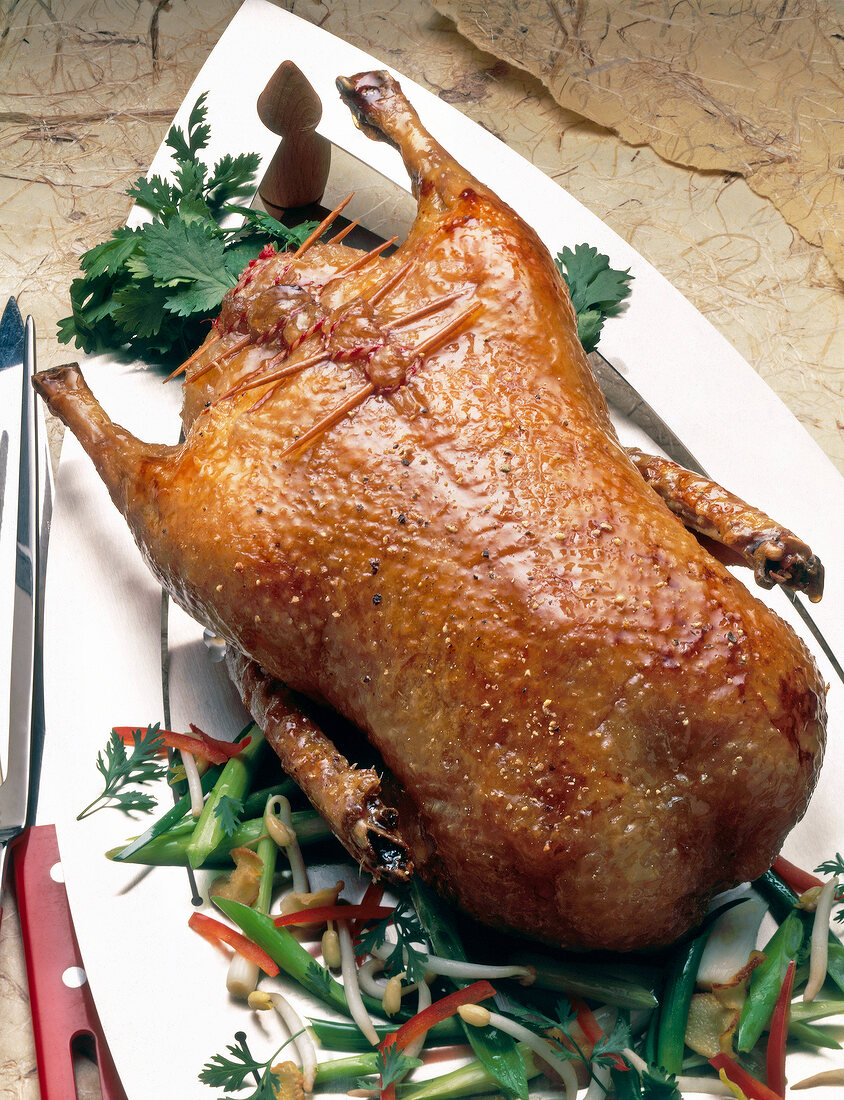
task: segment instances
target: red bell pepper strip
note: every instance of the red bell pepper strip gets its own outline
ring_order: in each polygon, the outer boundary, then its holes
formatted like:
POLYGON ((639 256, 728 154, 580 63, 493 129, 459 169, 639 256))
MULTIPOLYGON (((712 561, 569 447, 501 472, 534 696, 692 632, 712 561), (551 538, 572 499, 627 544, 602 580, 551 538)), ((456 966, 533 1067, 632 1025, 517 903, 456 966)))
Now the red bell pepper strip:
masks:
POLYGON ((766 1053, 766 1076, 769 1087, 784 1100, 786 1087, 785 1070, 786 1048, 791 1006, 791 996, 796 966, 796 962, 792 959, 788 965, 771 1020, 766 1053))
MULTIPOLYGON (((569 997, 569 1001, 576 1013, 577 1021, 585 1037, 593 1048, 600 1040, 605 1038, 605 1034, 593 1012, 585 1002, 577 998, 569 997)), ((620 1056, 615 1056, 613 1062, 613 1068, 622 1071, 626 1071, 630 1068, 620 1056)))
POLYGON ((822 880, 780 856, 773 861, 772 869, 782 881, 786 883, 798 896, 810 889, 825 885, 822 880))
POLYGON ((212 737, 190 722, 190 728, 194 735, 212 749, 221 754, 227 759, 236 756, 251 743, 252 737, 248 736, 235 742, 229 742, 212 737))
POLYGON ((727 1055, 722 1053, 709 1060, 711 1065, 718 1071, 723 1071, 728 1080, 738 1086, 749 1100, 782 1100, 779 1096, 770 1088, 752 1076, 727 1055))
MULTIPOLYGON (((195 732, 195 736, 167 730, 159 730, 158 735, 163 740, 160 755, 164 755, 167 748, 188 752, 217 765, 224 764, 228 759, 242 751, 252 738, 245 738, 241 741, 231 744, 211 738, 195 727, 190 726, 195 732)), ((132 744, 138 727, 119 726, 112 729, 124 742, 132 744)))
MULTIPOLYGON (((386 1036, 379 1046, 381 1053, 394 1046, 399 1052, 436 1024, 456 1014, 459 1008, 465 1005, 474 1004, 494 996, 496 992, 493 986, 486 980, 477 981, 442 998, 409 1019, 396 1031, 386 1036)), ((391 1084, 381 1090, 381 1100, 395 1100, 395 1085, 391 1084)))
MULTIPOLYGON (((372 905, 376 906, 380 904, 384 891, 384 887, 380 884, 372 880, 368 885, 360 902, 359 905, 364 906, 372 905)), ((356 920, 349 927, 350 933, 353 943, 364 927, 364 922, 356 920)))
POLYGON ((331 920, 356 920, 364 922, 385 919, 393 914, 394 908, 362 903, 358 905, 328 905, 309 908, 272 918, 276 927, 305 924, 320 923, 331 920))
POLYGON ((189 920, 189 927, 210 942, 216 944, 224 942, 245 958, 254 963, 269 976, 273 977, 279 975, 279 967, 265 951, 238 931, 207 915, 197 911, 192 914, 189 920))

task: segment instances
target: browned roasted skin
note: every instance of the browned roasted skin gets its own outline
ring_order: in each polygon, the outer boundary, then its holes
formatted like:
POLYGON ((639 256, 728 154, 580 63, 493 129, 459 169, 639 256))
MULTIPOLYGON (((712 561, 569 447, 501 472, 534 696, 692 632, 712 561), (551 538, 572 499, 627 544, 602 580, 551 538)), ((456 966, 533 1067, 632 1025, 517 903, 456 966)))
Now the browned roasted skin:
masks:
POLYGON ((576 336, 573 313, 553 262, 532 231, 504 204, 456 164, 424 130, 397 87, 385 74, 362 74, 340 84, 367 130, 399 146, 421 205, 416 227, 397 252, 329 282, 359 255, 342 244, 315 246, 296 259, 269 256, 253 264, 227 302, 205 350, 189 366, 185 400, 186 443, 179 448, 151 449, 112 429, 73 375, 43 375, 37 386, 89 449, 151 567, 178 601, 282 682, 338 709, 365 733, 402 789, 416 868, 464 909, 490 923, 566 946, 629 949, 670 942, 697 920, 714 890, 762 873, 807 805, 824 745, 824 686, 806 649, 793 632, 711 557, 651 489, 619 445, 576 336), (274 383, 219 399, 256 372, 307 362, 313 365, 274 383), (427 302, 444 298, 438 312, 399 328, 389 327, 427 302), (357 396, 360 403, 312 439, 308 429, 357 396), (452 318, 458 328, 428 342, 452 318))

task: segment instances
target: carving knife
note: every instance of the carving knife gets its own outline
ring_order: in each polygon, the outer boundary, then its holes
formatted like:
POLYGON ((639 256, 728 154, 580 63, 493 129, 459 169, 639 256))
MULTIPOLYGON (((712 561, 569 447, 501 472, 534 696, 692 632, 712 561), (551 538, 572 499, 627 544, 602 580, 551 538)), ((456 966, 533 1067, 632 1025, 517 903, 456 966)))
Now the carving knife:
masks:
MULTIPOLYGON (((704 477, 709 475, 683 442, 613 364, 597 351, 592 351, 588 357, 597 381, 609 404, 647 434, 663 451, 667 457, 687 469, 704 477)), ((844 684, 844 669, 801 598, 789 590, 778 586, 783 594, 793 606, 840 679, 844 684)))
POLYGON ((5 413, 0 429, 0 615, 2 622, 2 662, 0 672, 4 689, 8 685, 8 706, 1 723, 6 729, 7 768, 0 787, 0 906, 2 902, 3 875, 7 846, 21 835, 31 815, 37 768, 33 769, 33 707, 36 689, 36 664, 40 657, 37 623, 40 613, 38 533, 38 456, 37 425, 30 380, 34 362, 34 326, 31 318, 24 324, 14 298, 9 299, 0 327, 0 407, 5 413))

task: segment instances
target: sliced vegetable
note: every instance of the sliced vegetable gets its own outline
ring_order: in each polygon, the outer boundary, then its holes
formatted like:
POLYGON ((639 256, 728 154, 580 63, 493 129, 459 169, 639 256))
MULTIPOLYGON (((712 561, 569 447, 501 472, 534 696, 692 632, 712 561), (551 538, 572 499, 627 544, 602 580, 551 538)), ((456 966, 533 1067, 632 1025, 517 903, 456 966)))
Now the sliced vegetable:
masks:
MULTIPOLYGON (((330 1050, 348 1052, 367 1051, 371 1049, 370 1045, 354 1023, 349 1021, 330 1021, 312 1017, 309 1022, 312 1030, 321 1045, 330 1050)), ((459 1018, 451 1017, 430 1029, 427 1034, 428 1044, 434 1046, 445 1046, 461 1042, 464 1038, 459 1018)), ((395 1025, 375 1024, 380 1043, 396 1030, 395 1025)))
POLYGON ((805 941, 806 929, 796 911, 792 910, 768 942, 764 949, 765 959, 752 973, 748 996, 742 1010, 735 1037, 735 1047, 740 1052, 747 1052, 755 1046, 772 1015, 789 963, 793 960, 797 960, 805 941))
MULTIPOLYGON (((131 861, 132 856, 147 845, 150 841, 166 833, 180 822, 188 812, 191 807, 191 794, 186 794, 169 810, 143 833, 121 849, 114 849, 114 854, 109 854, 109 858, 119 861, 131 861)), ((212 789, 220 773, 220 768, 211 767, 200 777, 200 784, 204 794, 212 789)))
POLYGON ((382 1050, 394 1046, 401 1051, 418 1036, 425 1033, 435 1024, 456 1014, 461 1006, 478 1003, 495 996, 496 991, 489 982, 479 981, 445 996, 414 1016, 386 1038, 380 1045, 382 1050))
POLYGON ((780 879, 798 896, 810 889, 823 886, 823 880, 811 873, 806 871, 779 855, 774 861, 771 868, 780 879))
MULTIPOLYGON (((477 1029, 460 1022, 464 1035, 480 1062, 506 1092, 523 1100, 528 1100, 528 1080, 522 1058, 512 1037, 493 1028, 477 1029)), ((443 956, 466 963, 467 957, 448 908, 416 875, 411 884, 411 896, 416 913, 438 956, 443 956)), ((460 979, 452 976, 452 984, 459 987, 460 979)))
POLYGON ((812 928, 809 978, 803 994, 803 1002, 810 1002, 815 998, 822 988, 827 972, 831 912, 834 902, 839 880, 834 876, 823 886, 817 901, 812 928))
POLYGON ((796 962, 792 959, 788 965, 785 977, 777 999, 771 1020, 766 1055, 766 1076, 769 1087, 780 1096, 784 1098, 786 1085, 785 1074, 786 1044, 789 1030, 790 1005, 796 967, 796 962))
POLYGON ((669 969, 660 1013, 657 1040, 657 1064, 669 1074, 678 1074, 682 1071, 686 1029, 690 1006, 700 962, 711 930, 707 929, 675 952, 669 969))
POLYGON ((658 973, 654 968, 624 964, 609 964, 592 961, 582 962, 569 958, 554 959, 532 954, 518 955, 517 961, 536 968, 535 986, 620 1008, 637 1009, 655 1009, 659 1003, 654 991, 658 984, 658 973))
MULTIPOLYGON (((474 1061, 458 1069, 438 1077, 423 1082, 399 1085, 396 1090, 399 1100, 459 1100, 459 1098, 475 1096, 501 1090, 497 1081, 479 1061, 474 1061)), ((531 1050, 522 1044, 517 1044, 517 1051, 524 1064, 527 1077, 530 1081, 540 1075, 541 1071, 531 1050)))
POLYGON ((273 917, 273 921, 277 927, 285 927, 295 925, 321 923, 331 920, 354 920, 364 922, 383 919, 390 916, 393 911, 392 907, 358 904, 360 905, 337 905, 323 906, 301 910, 273 917))
POLYGON ((224 841, 225 831, 215 811, 221 798, 242 799, 248 787, 265 743, 263 736, 256 727, 256 731, 244 749, 237 755, 227 760, 213 788, 206 799, 205 806, 187 846, 187 856, 190 866, 195 869, 201 866, 213 850, 224 841))
MULTIPOLYGON (((161 744, 158 750, 159 754, 164 754, 168 748, 178 750, 206 760, 215 765, 222 765, 229 759, 239 754, 249 743, 252 738, 248 736, 231 743, 212 738, 191 724, 193 735, 172 731, 158 729, 161 744)), ((113 730, 125 744, 132 744, 138 727, 120 726, 113 730)))
POLYGON ((754 1077, 735 1062, 731 1057, 722 1053, 711 1059, 710 1064, 718 1071, 719 1075, 725 1082, 734 1084, 743 1092, 747 1100, 782 1100, 774 1091, 754 1077))
POLYGON ((746 965, 756 945, 759 929, 768 907, 763 899, 755 894, 747 894, 738 904, 722 914, 713 924, 701 958, 697 976, 697 984, 706 989, 729 983, 746 965))
POLYGON ((267 953, 247 937, 212 917, 198 911, 192 913, 188 923, 190 928, 213 943, 223 942, 256 964, 271 978, 279 974, 279 967, 267 953))
MULTIPOLYGON (((495 990, 488 981, 480 981, 447 995, 418 1013, 380 1043, 379 1049, 384 1052, 392 1048, 402 1051, 436 1024, 458 1012, 461 1006, 476 1004, 495 995, 495 990)), ((383 1100, 395 1100, 395 1086, 391 1084, 381 1092, 383 1100)))

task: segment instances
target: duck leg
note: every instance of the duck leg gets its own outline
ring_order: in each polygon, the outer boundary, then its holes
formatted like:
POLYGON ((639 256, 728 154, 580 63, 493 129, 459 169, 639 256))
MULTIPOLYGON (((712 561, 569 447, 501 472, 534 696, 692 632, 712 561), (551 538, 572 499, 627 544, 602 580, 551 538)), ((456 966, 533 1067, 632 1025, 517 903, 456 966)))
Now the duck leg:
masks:
POLYGON ((796 592, 804 592, 814 602, 820 600, 823 591, 824 571, 821 561, 795 534, 714 482, 688 470, 665 458, 649 455, 631 448, 628 453, 644 478, 687 527, 738 554, 753 570, 756 581, 762 588, 771 589, 777 584, 796 592))
POLYGON ((279 681, 270 677, 252 660, 230 647, 227 661, 230 673, 246 706, 279 757, 283 770, 293 778, 353 857, 372 875, 400 885, 410 880, 413 868, 409 849, 398 829, 398 815, 395 809, 384 804, 380 796, 380 782, 374 770, 354 768, 325 735, 298 707, 291 692, 279 681))

